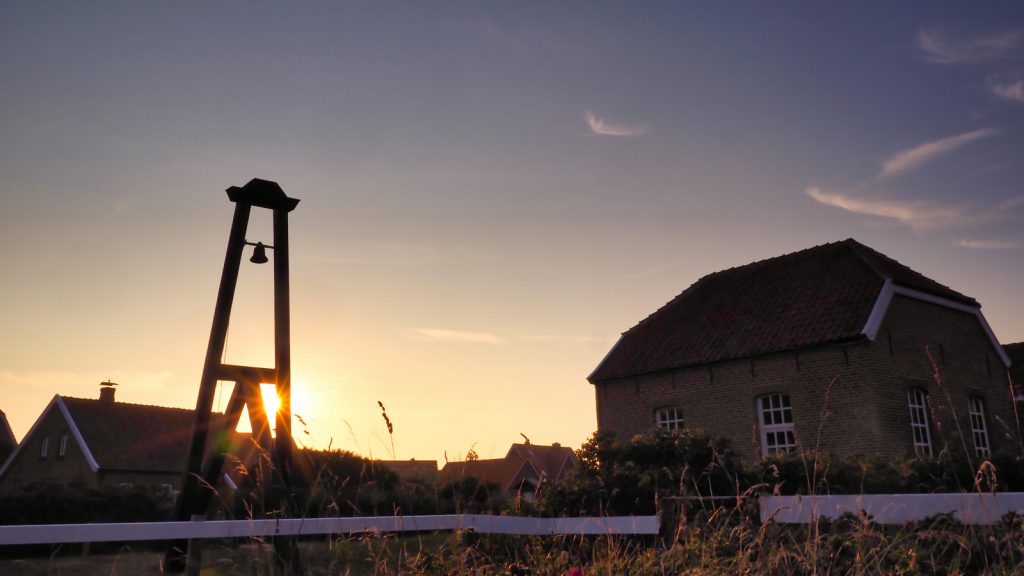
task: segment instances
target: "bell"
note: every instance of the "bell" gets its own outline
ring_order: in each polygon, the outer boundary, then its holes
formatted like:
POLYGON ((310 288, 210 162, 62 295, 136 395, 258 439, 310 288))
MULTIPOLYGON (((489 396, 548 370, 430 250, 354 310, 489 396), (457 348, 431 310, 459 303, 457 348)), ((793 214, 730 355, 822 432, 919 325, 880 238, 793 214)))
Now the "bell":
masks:
POLYGON ((263 264, 268 262, 268 258, 266 254, 266 249, 262 242, 258 242, 254 249, 252 257, 250 258, 250 262, 257 264, 263 264))

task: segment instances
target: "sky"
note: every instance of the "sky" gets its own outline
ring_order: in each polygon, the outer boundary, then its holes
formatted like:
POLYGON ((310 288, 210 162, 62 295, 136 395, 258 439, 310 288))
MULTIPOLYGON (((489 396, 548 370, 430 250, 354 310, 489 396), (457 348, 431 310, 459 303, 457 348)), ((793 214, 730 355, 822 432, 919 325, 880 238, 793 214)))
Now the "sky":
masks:
MULTIPOLYGON (((54 394, 96 398, 101 380, 118 382, 118 401, 194 408, 233 208, 224 191, 256 177, 278 182, 300 204, 290 215, 293 411, 295 439, 304 446, 349 450, 376 458, 459 460, 471 449, 484 458, 502 457, 513 441, 580 446, 596 428, 594 394, 586 378, 622 333, 707 273, 851 237, 977 300, 1001 343, 1024 341, 1024 161, 1024 8, 1019 3, 621 2, 14 2, 0 3, 0 320, 0 406, 20 440, 54 394), (389 436, 378 402, 383 403, 395 431, 389 436)), ((272 267, 243 263, 225 357, 231 363, 272 367, 272 267)), ((247 239, 271 242, 269 211, 255 209, 247 239)), ((225 384, 214 404, 223 410, 230 385, 225 384)))

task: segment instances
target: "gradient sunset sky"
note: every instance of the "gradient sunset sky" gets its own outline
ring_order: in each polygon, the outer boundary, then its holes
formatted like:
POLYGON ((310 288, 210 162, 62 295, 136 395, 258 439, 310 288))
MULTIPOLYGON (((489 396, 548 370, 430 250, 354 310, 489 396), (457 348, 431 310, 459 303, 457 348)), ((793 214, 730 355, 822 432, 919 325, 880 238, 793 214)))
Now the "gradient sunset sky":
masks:
MULTIPOLYGON (((593 390, 585 378, 624 331, 707 273, 850 236, 981 302, 988 321, 1003 344, 1024 340, 1024 9, 1020 2, 780 2, 355 2, 258 3, 220 2, 7 2, 0 4, 0 259, 0 405, 20 440, 54 394, 96 398, 100 380, 117 381, 120 401, 194 408, 233 207, 223 190, 256 177, 273 180, 301 202, 291 216, 293 382, 297 440, 306 446, 342 448, 381 458, 460 459, 472 447, 483 457, 501 457, 521 436, 578 447, 596 428, 593 390), (394 425, 394 450, 376 402, 382 401, 394 425)), ((272 366, 271 267, 244 264, 228 341, 228 362, 272 366)), ((269 212, 257 209, 247 238, 270 242, 269 212)))

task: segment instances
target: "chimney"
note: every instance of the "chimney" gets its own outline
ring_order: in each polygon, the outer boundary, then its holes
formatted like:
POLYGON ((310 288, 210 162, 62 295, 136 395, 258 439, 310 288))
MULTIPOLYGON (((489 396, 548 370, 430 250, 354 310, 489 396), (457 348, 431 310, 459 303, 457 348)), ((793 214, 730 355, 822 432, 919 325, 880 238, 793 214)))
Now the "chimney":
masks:
POLYGON ((117 386, 117 384, 109 381, 101 382, 100 396, 99 399, 102 404, 113 404, 115 401, 115 391, 114 386, 117 386))

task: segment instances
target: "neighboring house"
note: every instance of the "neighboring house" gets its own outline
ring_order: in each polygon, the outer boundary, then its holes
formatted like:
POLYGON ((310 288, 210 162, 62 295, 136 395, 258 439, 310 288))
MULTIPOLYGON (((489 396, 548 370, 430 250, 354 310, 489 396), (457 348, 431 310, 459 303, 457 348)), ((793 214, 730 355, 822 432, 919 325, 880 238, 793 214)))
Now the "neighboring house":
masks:
POLYGON ((729 438, 734 449, 746 459, 799 449, 818 449, 840 455, 902 456, 915 453, 935 456, 945 447, 958 450, 965 445, 971 458, 1012 446, 1018 435, 1008 377, 1009 358, 994 336, 974 299, 943 285, 858 242, 849 239, 707 275, 625 333, 588 378, 595 390, 599 428, 625 440, 655 427, 703 429, 713 436, 729 438))
MULTIPOLYGON (((180 489, 194 417, 194 410, 116 402, 113 386, 104 385, 99 399, 85 399, 55 395, 18 446, 0 467, 0 490, 38 482, 50 482, 62 484, 79 483, 95 486, 118 486, 122 485, 158 487, 171 491, 180 489)), ((235 435, 231 438, 234 449, 244 448, 244 435, 235 435)))
POLYGON ((505 458, 519 457, 529 460, 539 474, 542 481, 557 481, 570 472, 576 466, 577 458, 574 451, 557 443, 550 445, 535 445, 531 443, 515 443, 510 448, 505 458))
POLYGON ((416 480, 431 483, 435 483, 438 479, 438 468, 436 460, 417 460, 413 459, 400 461, 396 460, 373 460, 374 465, 382 465, 393 472, 403 481, 416 480))
POLYGON ((501 493, 510 494, 532 495, 542 483, 559 480, 574 468, 577 459, 574 451, 555 442, 551 446, 527 444, 512 444, 504 458, 498 459, 471 460, 446 463, 440 472, 441 480, 446 483, 452 483, 470 477, 499 486, 501 493))
POLYGON ((1010 376, 1015 396, 1018 401, 1024 400, 1024 342, 1008 344, 1003 346, 1004 350, 1011 361, 1010 376))
POLYGON ((4 412, 0 409, 0 463, 4 462, 7 458, 16 448, 17 442, 4 412))

